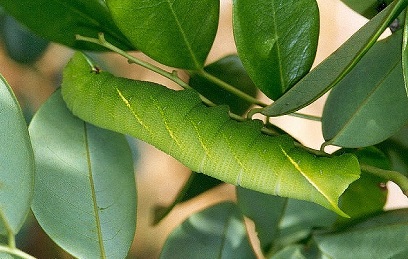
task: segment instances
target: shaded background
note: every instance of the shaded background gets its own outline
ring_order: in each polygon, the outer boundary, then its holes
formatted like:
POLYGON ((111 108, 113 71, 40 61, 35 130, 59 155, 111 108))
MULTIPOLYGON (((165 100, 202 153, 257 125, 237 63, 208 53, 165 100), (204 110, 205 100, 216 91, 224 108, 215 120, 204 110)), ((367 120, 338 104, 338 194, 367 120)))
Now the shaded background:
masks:
MULTIPOLYGON (((131 144, 138 150, 135 168, 137 178, 138 198, 138 216, 136 236, 128 258, 157 258, 168 233, 177 225, 181 223, 188 215, 209 205, 225 200, 235 199, 235 192, 234 187, 226 184, 212 190, 208 193, 176 207, 159 225, 152 227, 152 208, 156 205, 169 205, 189 175, 190 171, 168 155, 162 153, 151 146, 136 140, 131 140, 131 144)), ((62 69, 74 51, 60 45, 47 43, 39 39, 28 44, 30 38, 18 37, 13 33, 2 31, 2 38, 7 37, 12 40, 13 44, 6 46, 4 41, 0 41, 0 72, 13 88, 23 108, 28 121, 37 109, 60 84, 62 69), (12 48, 18 46, 33 47, 30 57, 20 55, 13 58, 26 62, 28 57, 32 63, 25 64, 11 59, 6 52, 5 47, 12 48), (36 46, 45 48, 44 54, 35 52, 36 46)), ((315 65, 321 61, 336 49, 367 21, 346 7, 338 0, 318 0, 321 16, 321 33, 315 65)), ((20 247, 29 253, 39 258, 72 258, 65 254, 48 239, 31 217, 19 237, 20 247)), ((95 57, 111 71, 119 76, 152 81, 176 88, 174 83, 153 73, 135 65, 129 65, 125 59, 115 54, 104 53, 95 57)), ((222 0, 219 31, 212 50, 208 58, 207 63, 213 62, 229 54, 235 53, 235 49, 231 26, 232 22, 231 13, 231 0, 222 0)), ((306 121, 298 118, 284 116, 271 120, 300 140, 306 145, 315 148, 319 148, 323 140, 319 123, 306 121)), ((408 199, 401 194, 397 188, 390 184, 391 194, 386 208, 408 207, 408 199)), ((325 96, 315 103, 301 111, 308 114, 320 115, 325 96)), ((3 15, 0 22, 18 27, 12 20, 3 15)), ((140 53, 131 53, 144 60, 154 62, 140 53)), ((247 222, 250 229, 251 223, 247 222)))

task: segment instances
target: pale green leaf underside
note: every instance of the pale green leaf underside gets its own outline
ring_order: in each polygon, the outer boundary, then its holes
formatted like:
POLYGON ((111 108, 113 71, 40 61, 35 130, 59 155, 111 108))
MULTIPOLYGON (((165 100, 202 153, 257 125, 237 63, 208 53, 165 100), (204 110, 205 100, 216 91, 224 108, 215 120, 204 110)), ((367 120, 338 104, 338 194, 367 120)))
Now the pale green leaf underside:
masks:
POLYGON ((408 209, 390 211, 368 219, 355 225, 338 232, 330 233, 316 234, 314 238, 320 251, 329 258, 350 258, 357 259, 376 258, 380 259, 385 258, 406 258, 408 254, 408 246, 406 245, 408 241, 407 230, 408 232, 408 209))
POLYGON ((331 158, 316 157, 299 148, 295 148, 293 139, 285 135, 273 137, 261 133, 262 122, 258 121, 238 122, 229 118, 227 107, 221 106, 210 108, 203 105, 197 94, 192 90, 174 91, 153 83, 137 81, 116 77, 106 72, 90 73, 91 67, 83 56, 78 52, 65 68, 62 90, 63 98, 75 115, 98 126, 134 136, 151 144, 171 155, 196 172, 200 172, 229 183, 266 193, 316 202, 339 213, 342 213, 337 204, 337 200, 351 182, 359 178, 359 164, 355 157, 349 154, 331 158))
POLYGON ((34 159, 25 119, 18 103, 11 89, 8 85, 4 78, 0 75, 0 166, 0 234, 8 235, 10 234, 14 235, 19 232, 29 211, 33 192, 34 182, 34 159))
POLYGON ((174 230, 169 236, 165 243, 160 257, 161 259, 172 258, 240 258, 244 259, 255 258, 255 254, 250 244, 246 230, 243 217, 235 204, 227 202, 215 205, 191 216, 174 230))
POLYGON ((40 108, 34 117, 30 125, 30 129, 36 162, 36 182, 32 207, 35 216, 46 233, 61 247, 78 258, 124 258, 127 254, 134 237, 136 218, 136 195, 132 156, 127 141, 123 135, 95 127, 73 116, 66 107, 59 90, 40 108))

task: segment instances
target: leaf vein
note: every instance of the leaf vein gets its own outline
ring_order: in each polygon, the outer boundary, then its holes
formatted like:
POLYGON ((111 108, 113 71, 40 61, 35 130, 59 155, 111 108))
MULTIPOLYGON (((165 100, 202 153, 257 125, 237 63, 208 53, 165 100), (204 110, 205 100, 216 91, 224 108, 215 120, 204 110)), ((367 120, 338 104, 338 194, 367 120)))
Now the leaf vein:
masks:
POLYGON ((197 68, 199 68, 201 67, 199 62, 198 62, 190 43, 188 40, 184 30, 180 22, 176 13, 175 12, 173 7, 171 6, 174 4, 169 1, 171 0, 167 0, 168 5, 172 15, 173 15, 174 19, 182 37, 194 63, 197 68))

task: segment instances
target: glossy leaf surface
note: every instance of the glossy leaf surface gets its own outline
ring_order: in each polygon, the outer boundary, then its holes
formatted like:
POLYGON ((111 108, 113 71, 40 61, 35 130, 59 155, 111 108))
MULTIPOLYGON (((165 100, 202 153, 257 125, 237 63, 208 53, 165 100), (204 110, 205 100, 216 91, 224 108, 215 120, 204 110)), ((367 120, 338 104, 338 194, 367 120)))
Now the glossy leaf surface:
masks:
POLYGON ((1 167, 0 172, 0 234, 8 236, 9 234, 14 235, 18 233, 21 228, 30 209, 31 200, 33 195, 34 179, 34 158, 26 123, 22 112, 16 98, 4 78, 0 75, 0 132, 1 136, 0 141, 0 163, 1 167))
POLYGON ((376 41, 381 34, 387 27, 398 15, 408 3, 407 1, 394 1, 391 5, 371 20, 358 31, 337 50, 325 60, 304 77, 293 87, 271 105, 263 109, 262 114, 269 116, 276 116, 291 113, 304 107, 316 100, 338 83, 358 62, 369 49, 376 41))
POLYGON ((315 0, 273 0, 269 1, 255 0, 236 0, 233 5, 233 24, 235 41, 237 46, 238 53, 248 73, 256 85, 269 97, 275 100, 282 95, 285 91, 296 83, 311 67, 314 60, 317 44, 319 32, 319 11, 315 0))
POLYGON ((315 235, 315 239, 321 252, 328 258, 353 258, 357 259, 374 258, 405 258, 408 253, 407 241, 408 221, 408 212, 406 209, 387 212, 347 228, 342 231, 324 234, 315 235))
POLYGON ((188 69, 201 69, 212 45, 218 27, 219 7, 219 0, 168 0, 164 1, 150 0, 141 1, 125 0, 106 0, 116 24, 134 45, 143 52, 160 63, 170 66, 188 69))
POLYGON ((266 193, 316 202, 343 215, 337 204, 337 200, 350 183, 358 179, 360 171, 357 159, 352 155, 347 154, 343 156, 328 158, 315 156, 300 148, 295 147, 293 139, 286 135, 273 137, 261 133, 262 123, 258 121, 237 122, 229 117, 226 106, 207 108, 201 101, 196 92, 191 90, 175 91, 154 83, 138 81, 115 77, 107 72, 89 73, 93 69, 83 55, 77 53, 64 70, 62 94, 69 107, 77 116, 98 126, 131 135, 153 145, 174 157, 194 171, 203 173, 225 182, 266 193))
POLYGON ((61 247, 76 257, 81 258, 124 258, 127 254, 134 236, 136 220, 136 195, 132 156, 127 142, 124 136, 116 133, 95 127, 73 116, 66 107, 59 90, 40 108, 29 125, 36 159, 36 180, 35 191, 32 209, 37 220, 48 235, 61 247))
POLYGON ((0 5, 10 14, 34 32, 51 41, 57 42, 76 49, 97 50, 105 50, 105 49, 92 43, 88 43, 80 41, 76 41, 75 36, 77 34, 85 36, 97 38, 99 31, 103 33, 108 41, 117 46, 126 50, 135 49, 114 24, 104 1, 98 0, 21 0, 17 1, 11 0, 0 0, 0 5))
POLYGON ((240 258, 244 259, 249 258, 256 258, 249 241, 244 223, 244 219, 234 203, 222 203, 206 209, 193 215, 176 228, 169 236, 164 245, 160 258, 240 258))
MULTIPOLYGON (((245 70, 238 56, 234 55, 230 55, 208 65, 204 69, 205 71, 251 96, 256 97, 258 91, 256 87, 245 70)), ((236 114, 241 115, 245 113, 252 104, 247 102, 228 91, 223 89, 201 76, 193 72, 189 81, 189 85, 214 103, 219 105, 224 104, 228 105, 230 107, 230 111, 236 114)))
POLYGON ((354 68, 333 90, 330 94, 326 102, 322 118, 322 129, 326 144, 352 148, 373 145, 378 143, 388 138, 394 134, 408 122, 408 98, 405 91, 405 86, 402 72, 401 59, 401 44, 402 38, 400 33, 394 33, 397 34, 375 44, 363 58, 354 68))

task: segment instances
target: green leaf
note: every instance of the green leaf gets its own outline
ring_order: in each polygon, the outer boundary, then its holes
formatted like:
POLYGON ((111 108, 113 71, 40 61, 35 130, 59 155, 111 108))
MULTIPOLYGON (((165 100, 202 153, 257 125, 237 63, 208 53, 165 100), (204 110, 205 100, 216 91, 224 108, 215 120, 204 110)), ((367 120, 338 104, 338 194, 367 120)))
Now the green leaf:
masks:
POLYGON ((261 89, 267 96, 274 100, 280 97, 286 90, 292 86, 309 71, 313 63, 316 51, 319 32, 319 11, 315 0, 273 0, 269 1, 257 0, 237 0, 233 2, 233 24, 235 41, 237 46, 238 53, 243 63, 245 68, 257 87, 261 89))
POLYGON ((48 235, 61 247, 76 257, 81 258, 124 258, 127 254, 134 236, 136 220, 136 191, 132 157, 126 138, 122 135, 95 127, 73 116, 66 107, 61 97, 60 91, 56 91, 35 115, 29 127, 36 160, 36 181, 32 209, 37 220, 48 235))
POLYGON ((268 258, 271 259, 289 259, 287 258, 294 259, 298 259, 317 258, 315 257, 309 257, 309 256, 305 254, 305 246, 296 244, 295 245, 291 245, 287 246, 270 257, 268 258))
POLYGON ((350 183, 358 179, 360 173, 358 161, 353 155, 347 154, 337 157, 317 157, 294 145, 294 140, 286 135, 272 137, 261 133, 262 124, 259 120, 240 122, 230 119, 226 106, 221 106, 209 108, 203 104, 194 90, 175 91, 154 83, 138 81, 116 77, 104 71, 89 73, 94 69, 82 54, 77 53, 64 70, 62 92, 64 99, 75 115, 98 126, 133 136, 153 145, 177 159, 193 171, 200 172, 223 181, 265 193, 312 201, 345 216, 337 206, 337 200, 350 183))
POLYGON ((406 258, 408 251, 407 240, 408 224, 408 210, 398 210, 387 212, 375 217, 370 218, 360 223, 351 226, 341 231, 323 234, 316 234, 314 238, 323 254, 328 258, 351 258, 355 259, 378 258, 406 258))
POLYGON ((256 258, 248 238, 242 214, 241 214, 234 203, 221 203, 193 215, 176 228, 169 236, 164 245, 160 258, 246 258, 256 258))
POLYGON ((406 12, 405 16, 405 20, 403 32, 403 36, 402 53, 402 65, 404 80, 405 86, 405 90, 408 97, 408 12, 406 12))
POLYGON ((162 219, 166 217, 177 204, 185 202, 223 183, 222 181, 200 173, 192 172, 189 178, 177 195, 174 201, 168 206, 163 206, 159 205, 154 208, 154 220, 153 224, 158 224, 162 219))
POLYGON ((396 134, 390 138, 376 146, 385 153, 389 158, 392 165, 391 169, 400 172, 408 176, 408 125, 403 128, 396 134))
POLYGON ((280 236, 278 242, 284 246, 293 243, 301 241, 309 236, 313 229, 320 228, 327 228, 334 224, 337 217, 337 215, 328 210, 309 202, 291 199, 288 199, 288 202, 285 208, 285 210, 280 223, 280 236))
POLYGON ((376 43, 370 50, 344 79, 333 89, 328 98, 325 105, 322 118, 322 125, 323 135, 326 141, 325 145, 333 145, 352 148, 374 145, 388 138, 394 134, 408 122, 408 98, 405 91, 405 87, 402 73, 401 58, 401 33, 397 32, 396 34, 376 43), (371 75, 366 77, 360 75, 371 75))
MULTIPOLYGON (((388 193, 384 183, 384 179, 363 172, 358 180, 352 183, 342 196, 340 202, 342 210, 346 212, 352 219, 363 217, 368 215, 382 211, 386 202, 388 193)), ((341 221, 344 219, 338 219, 341 221)))
POLYGON ((252 220, 255 224, 256 231, 263 251, 266 252, 270 249, 273 244, 273 241, 279 237, 280 231, 279 225, 281 221, 287 202, 287 198, 284 198, 253 191, 248 189, 238 187, 236 189, 238 206, 244 215, 252 220))
POLYGON ((254 221, 256 229, 261 245, 263 251, 266 252, 280 248, 300 241, 308 237, 314 228, 326 228, 334 224, 337 217, 334 213, 319 206, 313 203, 292 199, 283 198, 252 191, 244 188, 237 188, 237 195, 238 205, 244 215, 254 221))
POLYGON ((8 85, 4 78, 0 75, 0 130, 1 134, 0 143, 0 163, 1 167, 0 172, 0 234, 8 236, 17 234, 21 228, 29 211, 33 193, 34 181, 34 158, 26 123, 20 107, 11 89, 8 85))
POLYGON ((376 14, 387 7, 393 0, 363 0, 365 1, 359 0, 342 0, 343 4, 344 3, 356 12, 370 19, 376 15, 376 14))
MULTIPOLYGON (((384 179, 367 173, 363 171, 359 179, 352 183, 340 198, 341 208, 353 219, 362 217, 382 211, 386 202, 388 194, 384 179)), ((368 148, 363 148, 356 151, 354 153, 358 158, 360 163, 369 165, 386 170, 390 170, 390 161, 380 150, 374 147, 366 147, 368 148)), ((338 219, 341 221, 344 219, 338 219)))
POLYGON ((134 45, 143 52, 160 63, 170 66, 188 69, 201 69, 212 45, 218 27, 219 7, 219 0, 181 0, 177 1, 173 0, 160 1, 154 0, 137 1, 129 0, 106 0, 116 24, 134 45))
MULTIPOLYGON (((255 97, 257 94, 257 89, 256 87, 244 69, 239 57, 235 55, 229 55, 205 67, 204 70, 212 75, 229 84, 246 93, 251 96, 255 97)), ((228 105, 233 113, 240 115, 244 114, 252 104, 252 103, 243 100, 230 92, 219 87, 219 86, 196 73, 192 73, 190 78, 189 85, 199 92, 202 95, 216 104, 224 104, 228 105)))
POLYGON ((338 83, 358 62, 376 41, 381 34, 388 26, 408 4, 408 1, 396 1, 372 19, 357 32, 337 50, 325 60, 304 77, 293 87, 271 105, 266 107, 262 110, 262 114, 269 116, 276 116, 290 113, 300 109, 308 105, 320 97, 338 83))
POLYGON ((5 49, 8 55, 14 60, 21 63, 33 63, 39 59, 43 55, 45 51, 48 46, 49 42, 35 35, 19 24, 13 17, 6 15, 2 21, 1 27, 2 37, 4 44, 5 49))
POLYGON ((11 0, 0 0, 0 6, 31 30, 47 39, 76 49, 97 50, 106 50, 103 48, 94 44, 80 41, 76 41, 75 36, 77 34, 90 37, 98 37, 99 32, 104 33, 105 37, 108 41, 116 46, 126 50, 135 49, 121 33, 112 20, 108 10, 104 1, 98 0, 21 0, 17 1, 11 0))

